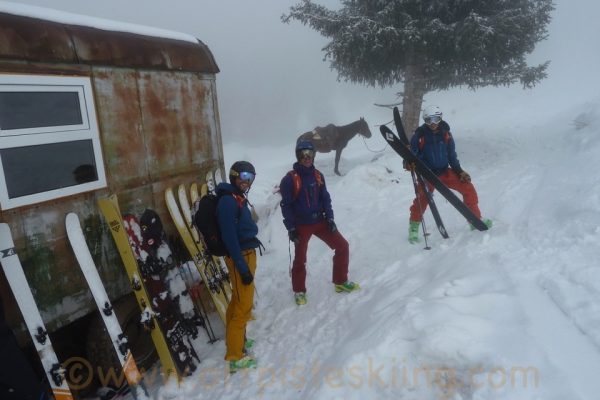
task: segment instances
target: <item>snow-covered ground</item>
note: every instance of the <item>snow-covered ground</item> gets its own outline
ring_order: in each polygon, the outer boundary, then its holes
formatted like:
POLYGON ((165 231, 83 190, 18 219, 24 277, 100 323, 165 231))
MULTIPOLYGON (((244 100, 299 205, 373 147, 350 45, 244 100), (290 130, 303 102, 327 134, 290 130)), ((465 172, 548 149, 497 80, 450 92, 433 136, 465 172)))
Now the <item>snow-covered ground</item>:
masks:
MULTIPOLYGON (((248 335, 256 340, 254 352, 259 361, 258 369, 227 376, 223 340, 213 345, 196 342, 203 361, 195 374, 184 381, 181 388, 163 387, 154 393, 155 398, 203 399, 511 399, 597 399, 600 392, 600 269, 596 266, 600 257, 600 177, 596 172, 600 164, 600 129, 595 121, 600 114, 600 100, 595 100, 520 126, 518 135, 509 127, 514 121, 499 121, 483 130, 463 130, 449 118, 463 167, 470 173, 478 191, 483 215, 495 222, 489 232, 471 231, 462 217, 439 195, 435 197, 451 239, 441 238, 428 211, 427 220, 431 250, 407 242, 408 208, 414 194, 410 175, 402 169, 401 160, 390 148, 378 153, 369 151, 359 137, 352 141, 342 156, 342 178, 333 174, 333 153, 317 155, 316 166, 325 174, 339 228, 351 244, 350 278, 362 284, 360 293, 336 294, 331 283, 331 251, 315 238, 309 245, 307 289, 308 305, 299 308, 293 301, 289 274, 290 250, 275 191, 281 177, 290 169, 294 158, 293 145, 278 147, 231 144, 225 146, 226 167, 239 158, 253 162, 258 174, 249 196, 260 217, 260 237, 268 250, 258 261, 255 319, 248 324, 248 335)), ((386 144, 372 125, 373 137, 365 142, 370 149, 381 150, 386 144)))

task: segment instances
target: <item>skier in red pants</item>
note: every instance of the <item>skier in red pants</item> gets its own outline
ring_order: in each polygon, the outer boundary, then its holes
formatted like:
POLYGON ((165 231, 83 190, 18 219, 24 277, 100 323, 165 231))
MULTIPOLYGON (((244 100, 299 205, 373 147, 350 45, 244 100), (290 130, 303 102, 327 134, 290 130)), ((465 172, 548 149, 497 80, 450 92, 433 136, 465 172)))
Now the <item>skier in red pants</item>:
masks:
MULTIPOLYGON (((442 110, 437 106, 431 105, 424 110, 423 118, 425 123, 417 128, 411 140, 410 146, 413 153, 448 187, 460 193, 466 206, 474 213, 477 218, 481 219, 481 214, 478 204, 478 195, 468 173, 462 169, 456 153, 454 140, 450 132, 450 128, 446 121, 442 120, 442 110)), ((428 205, 427 198, 423 191, 423 187, 419 184, 418 193, 410 208, 409 233, 408 239, 411 244, 419 242, 419 229, 423 214, 428 205)), ((482 220, 490 228, 493 223, 490 219, 482 220)), ((434 190, 433 185, 426 183, 430 193, 434 190)), ((414 169, 414 165, 407 164, 406 167, 409 171, 414 169)))
POLYGON ((308 243, 313 234, 323 241, 334 251, 332 281, 336 292, 350 292, 360 289, 359 285, 348 280, 349 247, 348 243, 338 230, 335 224, 330 195, 326 187, 323 175, 314 166, 315 149, 311 141, 299 141, 296 147, 296 155, 297 161, 293 166, 293 170, 284 176, 280 185, 282 200, 280 205, 289 238, 295 245, 295 255, 292 270, 292 283, 296 305, 306 305, 306 264, 308 243))

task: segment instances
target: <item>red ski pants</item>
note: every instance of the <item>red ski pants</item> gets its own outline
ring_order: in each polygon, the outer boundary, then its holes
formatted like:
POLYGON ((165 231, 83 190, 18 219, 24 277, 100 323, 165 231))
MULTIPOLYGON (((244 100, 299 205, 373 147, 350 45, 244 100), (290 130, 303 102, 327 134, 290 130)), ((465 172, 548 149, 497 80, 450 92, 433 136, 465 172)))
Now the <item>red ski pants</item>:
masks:
MULTIPOLYGON (((481 218, 481 213, 478 206, 478 196, 473 184, 470 182, 462 182, 457 174, 451 169, 449 169, 437 178, 448 187, 460 193, 466 206, 474 213, 477 218, 481 218)), ((423 214, 428 206, 427 198, 423 190, 423 185, 418 185, 418 195, 414 200, 410 208, 410 221, 421 221, 423 214)), ((428 182, 426 182, 428 190, 433 193, 434 187, 428 182)))
POLYGON ((306 265, 308 242, 313 234, 334 250, 332 280, 334 284, 340 284, 348 281, 349 247, 348 243, 339 231, 329 232, 327 221, 323 221, 316 224, 304 225, 298 225, 296 228, 299 236, 299 240, 295 247, 295 256, 292 269, 292 286, 294 292, 306 292, 305 279, 306 281, 306 265))

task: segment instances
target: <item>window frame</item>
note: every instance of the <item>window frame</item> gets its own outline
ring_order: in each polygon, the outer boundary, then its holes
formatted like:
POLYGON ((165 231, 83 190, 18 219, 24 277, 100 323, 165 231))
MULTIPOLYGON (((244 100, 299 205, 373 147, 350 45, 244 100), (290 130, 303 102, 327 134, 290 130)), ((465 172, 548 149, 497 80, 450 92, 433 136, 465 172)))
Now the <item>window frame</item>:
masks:
POLYGON ((94 100, 90 77, 73 76, 21 75, 0 73, 0 91, 39 92, 77 92, 82 120, 82 124, 4 130, 0 130, 0 149, 68 142, 80 140, 91 140, 92 144, 95 164, 98 179, 94 181, 13 198, 9 198, 4 169, 4 164, 0 154, 0 209, 5 210, 39 203, 77 194, 100 189, 107 186, 105 171, 94 100))

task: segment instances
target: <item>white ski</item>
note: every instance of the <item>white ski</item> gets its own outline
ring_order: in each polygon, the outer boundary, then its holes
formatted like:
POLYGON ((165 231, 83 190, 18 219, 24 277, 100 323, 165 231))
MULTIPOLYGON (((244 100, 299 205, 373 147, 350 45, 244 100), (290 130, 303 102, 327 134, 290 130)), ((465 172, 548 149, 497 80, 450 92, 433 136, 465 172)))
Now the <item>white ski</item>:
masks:
POLYGON ((129 347, 127 338, 123 332, 111 304, 86 242, 80 223, 78 216, 74 213, 69 213, 66 217, 66 230, 71 246, 90 289, 102 317, 108 333, 111 339, 113 346, 124 372, 125 377, 131 389, 132 393, 136 399, 143 399, 147 398, 142 380, 142 376, 136 364, 129 347))
POLYGON ((178 197, 180 209, 182 215, 193 238, 196 243, 199 242, 199 235, 193 224, 192 218, 193 218, 189 198, 188 200, 186 189, 184 184, 180 184, 178 187, 178 197))
POLYGON ((208 191, 208 193, 212 194, 216 194, 216 184, 214 178, 214 172, 212 171, 207 172, 207 173, 205 178, 208 191))
POLYGON ((224 182, 223 178, 221 174, 221 170, 222 169, 218 168, 213 171, 213 179, 216 187, 219 183, 224 182))
POLYGON ((7 223, 0 223, 0 261, 6 277, 15 298, 39 356, 53 393, 56 400, 74 400, 64 376, 64 369, 59 362, 34 299, 15 248, 10 228, 7 223))

